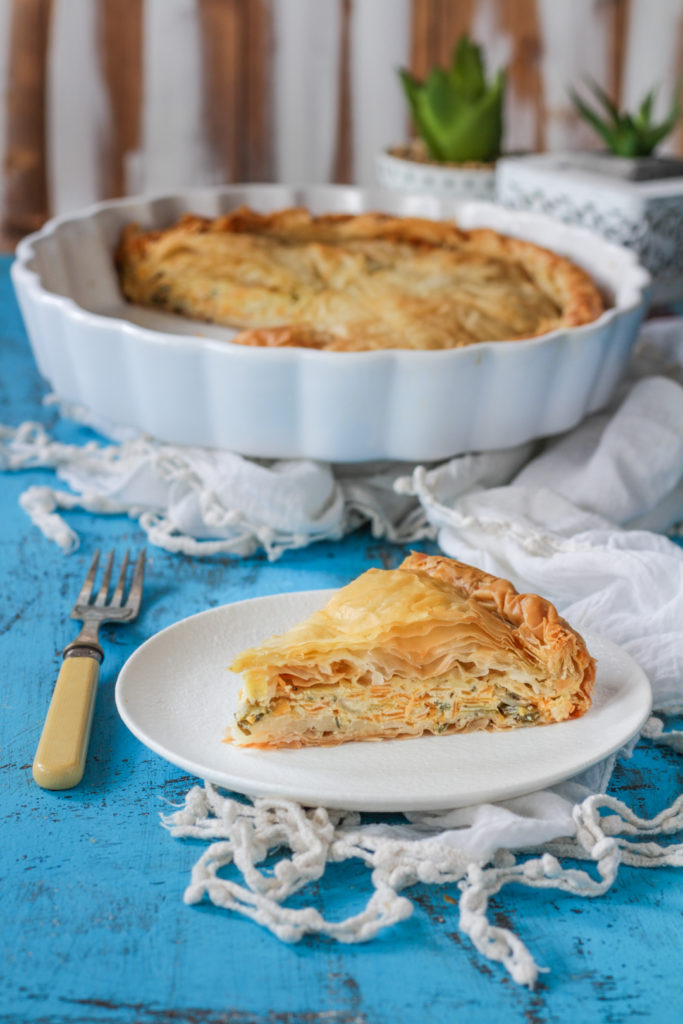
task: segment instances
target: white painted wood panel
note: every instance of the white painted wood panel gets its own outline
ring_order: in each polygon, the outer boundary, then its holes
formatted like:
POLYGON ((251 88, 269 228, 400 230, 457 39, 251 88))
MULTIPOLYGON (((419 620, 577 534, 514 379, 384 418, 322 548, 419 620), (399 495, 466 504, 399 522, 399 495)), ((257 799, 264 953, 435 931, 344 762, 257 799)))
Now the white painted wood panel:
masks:
POLYGON ((55 212, 63 212, 97 201, 100 197, 99 158, 102 129, 108 116, 106 98, 99 72, 95 41, 96 6, 88 0, 53 0, 47 79, 47 137, 48 183, 51 206, 55 212))
MULTIPOLYGON (((669 109, 674 89, 683 83, 683 2, 679 0, 630 0, 630 14, 625 51, 624 70, 622 86, 623 102, 630 108, 635 109, 649 89, 659 86, 654 108, 658 117, 664 117, 669 109)), ((670 138, 662 147, 662 152, 672 152, 674 139, 670 138)))
POLYGON ((196 0, 146 0, 144 10, 143 98, 142 143, 140 153, 129 163, 130 192, 155 193, 221 181, 221 172, 212 164, 203 129, 201 50, 196 0))
POLYGON ((581 92, 583 79, 588 75, 604 88, 608 88, 610 45, 607 18, 608 12, 603 0, 574 0, 570 3, 554 0, 537 0, 543 47, 542 73, 546 115, 546 147, 551 150, 579 148, 595 144, 595 135, 576 119, 568 90, 571 85, 581 92))
POLYGON ((274 84, 274 119, 276 172, 278 180, 290 184, 329 181, 332 174, 338 127, 338 99, 340 40, 340 4, 335 0, 280 0, 274 4, 275 27, 274 84))
POLYGON ((408 115, 397 73, 398 69, 409 65, 410 51, 410 0, 374 0, 370 2, 355 3, 351 34, 352 134, 352 145, 354 176, 358 183, 367 186, 375 185, 375 156, 380 149, 404 140, 408 124, 408 115))

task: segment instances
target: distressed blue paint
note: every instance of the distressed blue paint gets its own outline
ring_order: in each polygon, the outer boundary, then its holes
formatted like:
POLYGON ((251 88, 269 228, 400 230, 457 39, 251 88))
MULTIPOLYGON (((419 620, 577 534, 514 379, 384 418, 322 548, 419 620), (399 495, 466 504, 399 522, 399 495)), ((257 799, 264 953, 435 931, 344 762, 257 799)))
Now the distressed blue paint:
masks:
MULTIPOLYGON (((320 1020, 337 1024, 403 1024, 426 1021, 509 1022, 680 1021, 683 1016, 680 993, 682 889, 676 872, 623 870, 613 891, 595 903, 512 888, 494 902, 494 918, 515 927, 550 971, 534 994, 516 987, 501 968, 483 962, 457 932, 456 887, 412 889, 417 908, 413 917, 366 946, 346 947, 311 939, 290 948, 249 922, 208 907, 185 908, 181 897, 199 846, 171 839, 157 822, 163 799, 179 799, 193 781, 149 752, 128 733, 117 717, 112 696, 116 674, 127 656, 145 637, 182 617, 212 605, 255 595, 341 584, 370 565, 396 564, 404 552, 363 532, 338 544, 323 543, 269 565, 263 558, 194 560, 151 550, 145 608, 133 627, 105 630, 106 650, 88 765, 83 785, 67 794, 46 793, 32 784, 30 766, 63 646, 74 634, 66 615, 95 546, 138 547, 144 536, 126 517, 98 518, 75 512, 70 518, 83 536, 82 550, 66 558, 34 529, 16 503, 25 486, 54 480, 50 473, 33 471, 0 476, 2 511, 0 613, 2 653, 2 965, 0 969, 0 1021, 103 1024, 169 1022, 302 1024, 320 1020)), ((44 388, 34 368, 8 281, 6 260, 0 268, 0 422, 16 424, 29 418, 52 424, 61 440, 85 441, 89 431, 55 421, 55 413, 40 406, 44 388)), ((680 788, 680 759, 644 745, 619 769, 613 789, 646 814, 660 810, 680 788)), ((313 888, 312 896, 328 913, 340 916, 360 906, 369 883, 357 864, 331 868, 328 879, 313 888)))

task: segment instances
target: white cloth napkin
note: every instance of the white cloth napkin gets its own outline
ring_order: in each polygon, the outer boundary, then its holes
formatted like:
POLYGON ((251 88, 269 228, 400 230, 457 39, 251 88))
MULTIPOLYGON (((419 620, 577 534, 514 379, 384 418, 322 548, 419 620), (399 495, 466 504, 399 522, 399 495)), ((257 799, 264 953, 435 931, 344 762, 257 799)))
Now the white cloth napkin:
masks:
MULTIPOLYGON (((629 373, 610 409, 545 445, 460 457, 434 467, 387 464, 340 468, 308 461, 252 461, 229 453, 164 445, 145 437, 110 445, 61 446, 34 424, 2 429, 0 456, 5 469, 52 465, 72 492, 33 487, 21 502, 42 531, 68 549, 78 538, 57 511, 80 506, 96 512, 127 512, 138 519, 154 544, 195 555, 225 551, 245 555, 262 546, 271 558, 319 539, 340 537, 366 520, 376 535, 403 542, 435 535, 443 552, 512 580, 518 588, 549 596, 575 627, 593 629, 624 647, 644 667, 652 684, 655 710, 683 709, 683 550, 653 529, 674 531, 683 519, 683 319, 648 323, 642 334, 629 373)), ((487 897, 511 881, 596 896, 613 882, 620 864, 683 864, 683 845, 638 844, 624 838, 673 831, 683 825, 683 800, 647 823, 604 794, 614 765, 614 756, 561 786, 510 801, 435 814, 410 814, 408 825, 360 825, 358 815, 304 810, 289 801, 239 803, 208 786, 191 791, 184 806, 165 820, 172 833, 215 839, 195 867, 186 900, 208 899, 254 918, 289 942, 315 930, 348 942, 371 938, 377 930, 406 916, 413 907, 398 892, 415 881, 461 881, 460 926, 485 955, 503 962, 517 982, 533 984, 539 967, 514 934, 491 925, 486 917, 487 897), (282 905, 289 894, 324 872, 327 861, 361 857, 373 871, 374 894, 362 914, 331 924, 311 907, 296 911, 282 905), (596 861, 601 880, 562 866, 549 851, 596 861), (292 848, 271 877, 256 867, 275 845, 292 848), (218 867, 234 858, 245 876, 245 886, 217 877, 218 867), (546 854, 519 864, 510 851, 541 847, 546 854)), ((664 733, 658 718, 645 730, 652 739, 681 749, 680 735, 664 733)))

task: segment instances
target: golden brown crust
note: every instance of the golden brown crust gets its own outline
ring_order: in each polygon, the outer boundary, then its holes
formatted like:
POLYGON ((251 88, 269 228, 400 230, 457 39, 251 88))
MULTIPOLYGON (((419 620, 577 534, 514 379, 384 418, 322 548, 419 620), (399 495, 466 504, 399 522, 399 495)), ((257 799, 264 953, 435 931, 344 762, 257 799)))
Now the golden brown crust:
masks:
POLYGON ((560 618, 554 606, 547 600, 536 594, 520 594, 510 581, 484 572, 475 567, 444 556, 430 555, 420 552, 412 552, 401 564, 401 569, 424 572, 431 576, 442 580, 501 616, 517 628, 524 626, 540 640, 544 640, 551 624, 561 622, 564 628, 574 633, 566 622, 560 618))
POLYGON ((444 349, 489 340, 507 341, 538 336, 559 327, 572 327, 594 320, 604 309, 599 291, 585 272, 563 257, 525 241, 508 237, 489 229, 461 230, 455 223, 375 213, 314 215, 298 207, 263 215, 244 206, 214 220, 188 214, 166 230, 145 232, 135 225, 125 227, 115 257, 123 293, 129 301, 243 329, 233 340, 243 345, 304 347, 335 351, 393 348, 444 349))
POLYGON ((554 661, 562 662, 568 655, 583 672, 583 681, 578 695, 580 700, 573 718, 583 713, 588 707, 595 680, 595 661, 589 654, 582 637, 559 614, 551 602, 537 594, 519 593, 510 581, 484 572, 473 566, 442 556, 427 555, 421 552, 413 552, 403 562, 399 568, 422 572, 448 583, 489 610, 495 612, 520 631, 522 635, 535 637, 554 661))

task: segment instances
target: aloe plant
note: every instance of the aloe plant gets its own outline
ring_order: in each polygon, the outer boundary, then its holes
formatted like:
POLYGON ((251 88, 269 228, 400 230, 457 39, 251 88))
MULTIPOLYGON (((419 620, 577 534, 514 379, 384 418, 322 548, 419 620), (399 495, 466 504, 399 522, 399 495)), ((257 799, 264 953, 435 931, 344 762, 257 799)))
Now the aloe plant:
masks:
POLYGON ((441 162, 491 162, 500 155, 503 126, 503 105, 505 86, 505 72, 500 70, 491 83, 487 85, 482 50, 466 36, 461 36, 454 49, 450 68, 434 67, 423 83, 404 68, 399 73, 417 131, 424 142, 431 158, 441 162))
POLYGON ((570 96, 578 112, 603 140, 613 154, 624 157, 641 157, 651 155, 656 147, 674 128, 680 115, 680 108, 678 96, 674 94, 669 112, 665 119, 657 124, 653 122, 652 111, 656 90, 652 90, 645 96, 636 113, 622 112, 597 83, 589 79, 587 83, 604 111, 591 107, 574 91, 570 89, 570 96))

